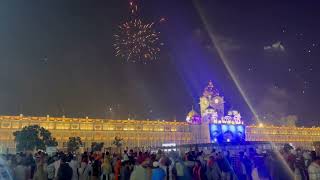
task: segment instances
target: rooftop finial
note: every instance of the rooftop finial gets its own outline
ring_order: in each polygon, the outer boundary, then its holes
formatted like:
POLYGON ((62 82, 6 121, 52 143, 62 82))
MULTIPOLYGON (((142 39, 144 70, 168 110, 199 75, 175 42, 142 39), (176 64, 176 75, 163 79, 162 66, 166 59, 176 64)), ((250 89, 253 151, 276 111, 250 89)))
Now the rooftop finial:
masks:
POLYGON ((219 96, 219 92, 218 91, 214 86, 211 80, 208 82, 208 83, 207 87, 204 89, 203 96, 207 97, 211 96, 212 97, 219 96))

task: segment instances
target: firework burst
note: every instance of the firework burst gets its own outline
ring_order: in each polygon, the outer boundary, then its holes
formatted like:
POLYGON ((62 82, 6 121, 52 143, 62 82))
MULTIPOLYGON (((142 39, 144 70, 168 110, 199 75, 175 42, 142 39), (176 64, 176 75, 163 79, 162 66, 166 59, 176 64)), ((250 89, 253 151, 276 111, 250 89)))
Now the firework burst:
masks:
POLYGON ((144 24, 140 19, 136 19, 127 22, 119 26, 119 33, 115 35, 114 34, 115 40, 114 46, 116 51, 116 56, 120 56, 124 58, 128 61, 134 61, 132 62, 141 61, 156 60, 161 49, 159 48, 162 44, 159 38, 160 32, 157 32, 154 28, 154 23, 144 24))
MULTIPOLYGON (((160 42, 160 32, 156 31, 155 26, 157 23, 151 22, 153 23, 145 23, 139 18, 137 18, 137 12, 138 8, 136 0, 131 0, 129 3, 129 7, 133 20, 128 21, 120 25, 119 25, 117 34, 114 35, 115 41, 113 45, 115 49, 116 56, 119 56, 131 62, 143 62, 145 63, 152 60, 156 60, 158 58, 160 50, 160 46, 164 44, 160 42)), ((165 19, 161 17, 159 23, 163 22, 165 19)))

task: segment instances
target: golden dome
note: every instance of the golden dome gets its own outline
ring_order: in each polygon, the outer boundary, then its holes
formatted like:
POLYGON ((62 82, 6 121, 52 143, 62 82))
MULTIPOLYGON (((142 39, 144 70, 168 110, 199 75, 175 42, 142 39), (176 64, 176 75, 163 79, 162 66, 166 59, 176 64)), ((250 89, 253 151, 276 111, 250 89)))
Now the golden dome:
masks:
POLYGON ((199 114, 195 111, 194 110, 193 108, 188 114, 187 117, 192 117, 196 115, 197 115, 199 114))
POLYGON ((200 117, 196 111, 192 108, 192 110, 187 114, 186 121, 189 123, 195 123, 192 121, 196 120, 199 121, 197 120, 201 118, 200 117))

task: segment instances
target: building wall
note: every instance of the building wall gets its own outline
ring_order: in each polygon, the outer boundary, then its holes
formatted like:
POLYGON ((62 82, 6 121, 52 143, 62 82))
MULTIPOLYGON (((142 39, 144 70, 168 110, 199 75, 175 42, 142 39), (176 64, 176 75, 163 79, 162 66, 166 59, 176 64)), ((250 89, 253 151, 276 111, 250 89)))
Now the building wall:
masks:
POLYGON ((313 142, 320 141, 320 127, 305 128, 303 127, 286 127, 268 126, 264 126, 260 125, 262 126, 247 126, 246 129, 246 141, 261 141, 282 142, 286 143, 293 142, 298 142, 302 143, 307 142, 313 142))
POLYGON ((193 142, 191 129, 188 123, 172 121, 167 121, 129 120, 114 120, 100 119, 78 118, 69 118, 61 117, 63 118, 49 117, 36 117, 14 116, 0 116, 0 143, 2 150, 15 150, 15 146, 13 132, 19 130, 28 125, 38 125, 47 129, 48 129, 57 140, 60 148, 65 146, 69 138, 75 136, 79 136, 85 144, 85 147, 90 147, 92 142, 104 142, 106 147, 111 147, 115 136, 124 138, 124 147, 133 147, 160 146, 164 143, 189 144, 193 142))
MULTIPOLYGON (((38 125, 49 130, 57 140, 60 148, 64 147, 69 137, 76 136, 80 136, 86 147, 90 147, 92 142, 104 142, 106 147, 111 147, 115 136, 124 138, 124 147, 148 147, 146 146, 158 147, 165 143, 175 143, 178 145, 187 144, 208 143, 209 126, 205 128, 201 125, 190 125, 184 122, 169 121, 137 120, 115 120, 101 119, 75 118, 39 117, 13 116, 0 116, 0 152, 8 151, 15 152, 15 145, 13 132, 19 130, 28 125, 38 125)), ((299 143, 310 143, 320 141, 320 127, 314 128, 290 127, 260 126, 248 126, 245 128, 246 140, 255 142, 268 141, 280 143, 286 143, 290 142, 299 143)))

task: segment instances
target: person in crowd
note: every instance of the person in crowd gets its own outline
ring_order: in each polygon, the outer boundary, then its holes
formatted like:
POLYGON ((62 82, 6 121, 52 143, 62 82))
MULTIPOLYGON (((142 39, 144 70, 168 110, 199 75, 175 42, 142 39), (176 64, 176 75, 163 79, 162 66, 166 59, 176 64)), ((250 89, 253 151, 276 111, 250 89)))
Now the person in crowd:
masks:
POLYGON ((186 169, 182 160, 180 157, 178 157, 175 162, 174 165, 175 174, 176 180, 182 180, 186 179, 185 174, 186 169))
POLYGON ((145 159, 145 158, 142 152, 140 150, 137 157, 137 163, 139 163, 139 164, 143 162, 145 159))
POLYGON ((320 157, 318 156, 314 158, 314 159, 308 168, 309 180, 319 180, 320 178, 320 157))
POLYGON ((101 180, 109 180, 110 178, 111 172, 112 174, 112 169, 109 157, 106 155, 104 158, 103 162, 101 166, 102 175, 101 176, 101 180))
POLYGON ((118 156, 115 164, 114 167, 114 176, 115 178, 113 179, 118 180, 120 179, 121 164, 120 156, 119 158, 118 156))
POLYGON ((203 180, 204 178, 204 169, 202 167, 201 162, 200 160, 196 160, 195 163, 194 167, 193 168, 193 180, 203 180))
POLYGON ((44 165, 44 158, 42 153, 40 151, 36 156, 36 168, 35 172, 33 176, 33 180, 47 180, 47 176, 44 165))
POLYGON ((101 175, 101 161, 97 158, 99 157, 95 157, 94 161, 93 159, 92 168, 92 180, 98 180, 101 175))
POLYGON ((78 168, 79 180, 91 180, 92 174, 92 167, 90 163, 89 165, 89 159, 87 154, 84 154, 82 157, 82 161, 80 165, 80 166, 79 170, 78 168))
POLYGON ((193 162, 193 158, 191 154, 192 153, 187 153, 186 156, 186 160, 184 162, 184 166, 186 167, 185 176, 188 177, 192 177, 193 172, 193 168, 195 164, 194 160, 193 162))
POLYGON ((49 157, 47 164, 47 176, 48 180, 54 180, 55 176, 55 169, 54 162, 55 162, 53 157, 49 157))
POLYGON ((123 160, 125 161, 130 159, 129 158, 128 151, 126 150, 124 150, 124 152, 122 156, 123 156, 123 160))
POLYGON ((8 172, 11 174, 15 173, 14 172, 14 170, 17 165, 17 160, 16 156, 13 155, 9 155, 8 158, 8 163, 7 164, 8 168, 8 172))
POLYGON ((0 180, 13 180, 12 175, 9 171, 9 166, 7 166, 7 162, 5 160, 1 159, 0 160, 0 180))
POLYGON ((152 174, 152 178, 150 179, 155 180, 164 180, 164 179, 166 175, 165 171, 161 168, 160 167, 160 163, 158 161, 154 161, 153 164, 152 174))
POLYGON ((78 170, 80 166, 79 162, 78 161, 76 156, 70 153, 69 153, 68 157, 69 165, 72 169, 72 180, 77 180, 79 179, 78 170))
POLYGON ((207 179, 210 180, 217 180, 221 179, 222 175, 222 174, 217 162, 217 156, 211 155, 209 158, 207 165, 207 179))
POLYGON ((164 170, 166 175, 165 179, 168 180, 172 180, 172 175, 173 163, 172 161, 168 156, 164 155, 159 159, 160 165, 160 167, 164 169, 162 170, 164 170))
POLYGON ((47 180, 95 180, 99 179, 104 180, 116 179, 125 180, 147 180, 151 179, 174 180, 190 180, 194 179, 209 180, 233 180, 237 179, 242 180, 284 180, 295 179, 297 180, 320 179, 320 159, 316 156, 316 152, 297 148, 297 149, 287 146, 279 151, 273 150, 263 151, 260 149, 249 148, 249 151, 233 150, 232 155, 227 151, 222 151, 214 149, 209 153, 198 148, 193 151, 186 152, 180 151, 179 153, 172 151, 168 152, 159 150, 156 154, 148 150, 138 149, 126 151, 123 155, 115 153, 111 157, 109 152, 102 154, 98 152, 85 152, 80 156, 70 153, 59 152, 50 156, 45 153, 40 151, 34 154, 27 153, 7 154, 1 156, 0 160, 1 180, 5 178, 11 180, 47 180), (248 151, 248 155, 244 153, 248 151))
POLYGON ((303 156, 303 153, 300 148, 297 148, 295 155, 294 170, 294 175, 296 180, 307 180, 307 173, 305 164, 305 160, 303 156))
POLYGON ((26 163, 28 167, 27 173, 28 177, 27 179, 33 179, 34 174, 36 169, 36 163, 34 159, 32 154, 31 153, 27 155, 26 159, 26 163))
POLYGON ((135 164, 135 158, 133 149, 130 149, 128 155, 129 160, 131 165, 135 164))
POLYGON ((250 160, 245 154, 244 152, 240 152, 239 154, 240 162, 243 169, 244 166, 244 171, 245 171, 242 177, 243 178, 247 180, 252 180, 251 173, 252 175, 252 164, 250 160))
POLYGON ((54 160, 55 160, 54 164, 55 174, 55 179, 57 177, 59 166, 60 168, 61 159, 60 161, 61 156, 60 158, 61 154, 62 153, 57 153, 55 157, 54 155, 54 160))
POLYGON ((26 180, 27 174, 27 169, 28 171, 25 160, 23 156, 19 154, 18 156, 17 154, 17 165, 14 170, 14 177, 12 177, 16 180, 26 180))
POLYGON ((232 176, 232 169, 229 162, 226 157, 224 157, 223 153, 219 153, 217 159, 217 163, 221 171, 221 175, 223 180, 231 180, 232 176))
POLYGON ((121 167, 120 178, 122 180, 130 180, 131 172, 132 168, 131 170, 130 161, 128 160, 124 160, 121 167))
POLYGON ((59 180, 72 180, 73 172, 72 168, 69 166, 68 161, 68 157, 65 155, 61 155, 61 157, 60 166, 58 170, 57 177, 56 179, 59 180))
POLYGON ((135 167, 132 173, 131 172, 130 180, 148 180, 148 177, 147 168, 149 164, 149 160, 147 159, 145 160, 139 164, 135 166, 135 167))
POLYGON ((256 173, 255 176, 256 177, 260 180, 269 180, 270 178, 270 172, 267 165, 265 160, 267 159, 267 155, 265 154, 264 154, 254 157, 253 161, 253 165, 252 176, 254 180, 254 173, 256 173))
POLYGON ((197 161, 198 159, 201 163, 201 165, 204 169, 206 167, 206 163, 207 163, 204 156, 204 152, 202 151, 200 151, 197 156, 197 161))

